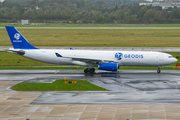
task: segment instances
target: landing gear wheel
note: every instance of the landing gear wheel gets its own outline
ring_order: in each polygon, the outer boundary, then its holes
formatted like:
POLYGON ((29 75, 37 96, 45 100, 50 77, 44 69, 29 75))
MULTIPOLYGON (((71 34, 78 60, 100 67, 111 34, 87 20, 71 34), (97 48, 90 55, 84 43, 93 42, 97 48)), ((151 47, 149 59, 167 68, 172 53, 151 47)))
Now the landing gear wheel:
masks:
POLYGON ((161 69, 160 71, 161 67, 159 65, 157 72, 157 73, 161 73, 161 69))
POLYGON ((94 73, 95 71, 94 67, 93 69, 92 67, 89 71, 90 73, 94 73))
POLYGON ((161 73, 161 70, 157 70, 157 73, 161 73))
POLYGON ((88 69, 90 68, 86 68, 84 71, 84 73, 94 73, 95 71, 95 69, 93 68, 88 69))
POLYGON ((88 73, 89 71, 88 67, 87 69, 84 70, 84 73, 88 73))

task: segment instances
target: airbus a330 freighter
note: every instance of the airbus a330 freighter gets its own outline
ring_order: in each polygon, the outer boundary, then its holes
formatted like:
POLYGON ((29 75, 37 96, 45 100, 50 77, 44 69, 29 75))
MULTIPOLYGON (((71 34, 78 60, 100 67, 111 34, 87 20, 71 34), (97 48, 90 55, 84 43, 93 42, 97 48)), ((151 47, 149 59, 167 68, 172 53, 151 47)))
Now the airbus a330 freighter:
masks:
POLYGON ((47 63, 56 64, 76 65, 81 66, 87 66, 88 68, 84 70, 84 73, 94 73, 95 71, 94 67, 99 67, 97 68, 101 70, 112 71, 117 71, 119 67, 124 66, 157 66, 158 68, 157 72, 159 73, 161 72, 160 70, 161 66, 164 66, 177 62, 177 59, 172 56, 172 55, 164 53, 159 52, 133 51, 106 51, 84 50, 75 50, 71 49, 69 50, 47 49, 40 49, 33 46, 16 30, 17 29, 12 26, 6 26, 6 29, 9 35, 11 41, 14 48, 10 48, 9 47, 8 52, 14 53, 16 54, 30 59, 39 61, 47 63))

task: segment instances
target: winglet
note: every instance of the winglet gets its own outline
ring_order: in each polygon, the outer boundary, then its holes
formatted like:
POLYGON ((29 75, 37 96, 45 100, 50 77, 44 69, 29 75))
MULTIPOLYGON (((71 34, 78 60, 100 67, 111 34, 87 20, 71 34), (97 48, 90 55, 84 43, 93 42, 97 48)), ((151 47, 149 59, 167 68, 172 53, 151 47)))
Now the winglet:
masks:
POLYGON ((75 50, 72 48, 70 48, 70 50, 75 50))
POLYGON ((39 49, 35 47, 30 44, 21 34, 17 29, 12 26, 6 26, 7 33, 9 34, 9 37, 11 41, 14 48, 15 49, 39 49))

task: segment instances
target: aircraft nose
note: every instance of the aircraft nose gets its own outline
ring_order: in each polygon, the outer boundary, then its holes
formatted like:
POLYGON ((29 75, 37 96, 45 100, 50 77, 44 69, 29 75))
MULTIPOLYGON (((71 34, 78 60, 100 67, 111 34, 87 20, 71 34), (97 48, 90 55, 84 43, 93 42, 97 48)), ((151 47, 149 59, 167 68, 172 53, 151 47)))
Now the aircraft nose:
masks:
POLYGON ((174 62, 177 62, 178 61, 175 57, 174 60, 174 62))
POLYGON ((169 64, 172 64, 177 62, 178 60, 176 58, 172 58, 170 59, 169 60, 169 64))
POLYGON ((170 61, 173 63, 177 62, 178 60, 175 58, 174 58, 170 61))

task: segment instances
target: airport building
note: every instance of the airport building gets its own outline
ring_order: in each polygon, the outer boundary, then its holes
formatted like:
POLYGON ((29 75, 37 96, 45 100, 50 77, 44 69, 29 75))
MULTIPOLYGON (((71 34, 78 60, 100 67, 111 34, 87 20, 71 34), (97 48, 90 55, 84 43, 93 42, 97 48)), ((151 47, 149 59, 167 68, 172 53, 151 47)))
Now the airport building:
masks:
POLYGON ((144 5, 151 6, 149 5, 155 6, 159 6, 163 8, 161 9, 168 9, 169 7, 174 8, 176 6, 178 8, 180 8, 180 3, 168 2, 156 2, 152 3, 139 3, 140 6, 144 5))

